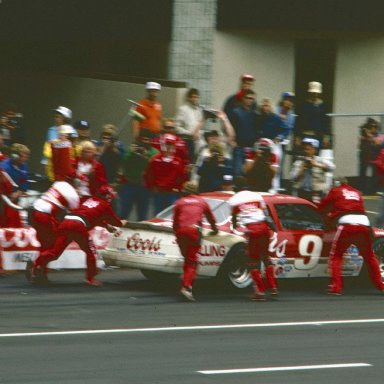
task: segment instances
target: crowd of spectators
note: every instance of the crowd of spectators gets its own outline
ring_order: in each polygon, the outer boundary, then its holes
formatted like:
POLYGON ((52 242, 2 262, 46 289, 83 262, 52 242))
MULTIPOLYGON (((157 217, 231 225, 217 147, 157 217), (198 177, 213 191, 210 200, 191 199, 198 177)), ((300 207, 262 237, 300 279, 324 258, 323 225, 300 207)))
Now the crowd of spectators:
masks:
MULTIPOLYGON (((318 155, 321 149, 332 149, 332 132, 326 104, 322 100, 322 84, 313 80, 308 85, 308 99, 296 106, 295 94, 290 91, 282 92, 281 98, 275 105, 270 98, 263 98, 258 103, 254 89, 255 79, 252 75, 245 74, 240 77, 239 89, 225 100, 222 110, 211 110, 200 107, 200 91, 192 87, 186 92, 185 101, 177 110, 174 117, 164 117, 161 102, 161 84, 154 82, 146 82, 144 99, 139 100, 132 116, 132 143, 124 143, 119 140, 117 128, 112 124, 105 124, 97 138, 88 120, 78 120, 72 124, 72 110, 62 105, 52 111, 53 125, 48 129, 42 151, 41 163, 50 182, 72 179, 82 200, 93 195, 100 186, 107 183, 118 192, 118 198, 113 203, 113 207, 121 219, 127 219, 135 209, 135 219, 141 221, 159 212, 177 200, 186 181, 198 182, 199 192, 224 191, 234 191, 237 185, 247 186, 250 190, 278 192, 282 190, 316 202, 328 191, 327 174, 336 168, 331 159, 325 159, 318 155), (290 169, 285 175, 283 169, 290 169), (287 157, 288 152, 294 156, 287 157)), ((22 115, 14 104, 8 104, 3 108, 0 129, 0 192, 16 204, 21 195, 28 190, 28 159, 30 152, 24 140, 22 121, 22 115)), ((370 117, 360 130, 360 184, 371 191, 377 189, 377 172, 384 175, 384 152, 379 133, 380 125, 370 117)), ((5 202, 0 202, 1 214, 10 208, 5 202)))

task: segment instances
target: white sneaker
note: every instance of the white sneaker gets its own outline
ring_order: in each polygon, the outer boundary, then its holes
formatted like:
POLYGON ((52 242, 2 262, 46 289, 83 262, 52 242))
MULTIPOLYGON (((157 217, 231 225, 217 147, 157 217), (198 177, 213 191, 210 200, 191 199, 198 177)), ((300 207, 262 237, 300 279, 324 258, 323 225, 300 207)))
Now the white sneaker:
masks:
POLYGON ((189 301, 196 301, 192 293, 192 289, 190 288, 182 287, 180 291, 181 294, 189 301))

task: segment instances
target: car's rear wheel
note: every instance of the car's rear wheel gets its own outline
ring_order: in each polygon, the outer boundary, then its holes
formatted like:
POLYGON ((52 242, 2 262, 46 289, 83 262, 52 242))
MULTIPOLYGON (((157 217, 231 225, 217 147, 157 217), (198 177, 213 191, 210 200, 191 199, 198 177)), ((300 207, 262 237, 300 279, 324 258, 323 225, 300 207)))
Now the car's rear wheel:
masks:
POLYGON ((246 247, 245 243, 238 243, 232 247, 226 256, 224 261, 220 268, 219 272, 217 277, 225 284, 240 289, 248 287, 252 284, 252 279, 249 272, 248 263, 248 258, 245 247, 246 247))
POLYGON ((380 239, 375 240, 373 244, 373 249, 377 257, 380 268, 382 278, 384 281, 384 238, 380 238, 380 239))
POLYGON ((177 280, 179 276, 178 274, 169 273, 158 271, 144 269, 140 269, 141 273, 149 280, 159 282, 171 282, 177 280))

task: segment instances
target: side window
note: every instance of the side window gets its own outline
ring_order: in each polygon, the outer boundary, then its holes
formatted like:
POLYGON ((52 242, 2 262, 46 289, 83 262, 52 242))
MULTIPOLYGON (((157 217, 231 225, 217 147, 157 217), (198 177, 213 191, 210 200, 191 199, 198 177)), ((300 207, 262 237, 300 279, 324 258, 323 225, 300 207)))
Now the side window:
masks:
POLYGON ((283 230, 317 230, 319 231, 324 230, 324 224, 321 216, 312 206, 305 204, 275 204, 275 208, 281 224, 283 230))

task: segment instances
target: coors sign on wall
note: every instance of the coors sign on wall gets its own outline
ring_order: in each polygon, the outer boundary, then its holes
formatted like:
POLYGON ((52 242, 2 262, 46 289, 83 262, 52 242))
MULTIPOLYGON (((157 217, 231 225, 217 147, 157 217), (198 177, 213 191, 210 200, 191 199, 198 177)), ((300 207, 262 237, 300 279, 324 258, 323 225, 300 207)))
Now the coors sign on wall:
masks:
MULTIPOLYGON (((38 256, 40 244, 36 238, 36 233, 34 229, 30 227, 24 228, 0 228, 0 266, 5 270, 24 270, 27 260, 34 259, 38 256)), ((59 259, 50 263, 49 267, 53 269, 79 269, 86 268, 85 253, 81 251, 76 243, 71 243, 59 259)), ((97 227, 91 231, 91 236, 97 250, 104 249, 112 236, 105 228, 97 227)), ((98 267, 102 267, 104 264, 101 257, 97 260, 98 267)))

